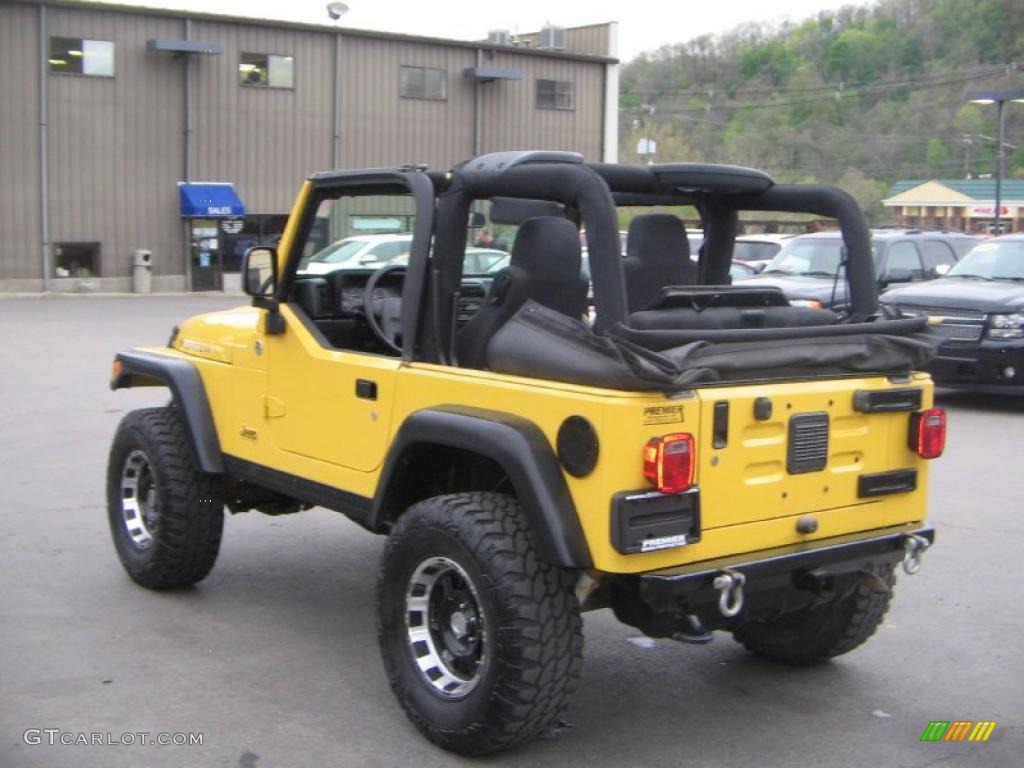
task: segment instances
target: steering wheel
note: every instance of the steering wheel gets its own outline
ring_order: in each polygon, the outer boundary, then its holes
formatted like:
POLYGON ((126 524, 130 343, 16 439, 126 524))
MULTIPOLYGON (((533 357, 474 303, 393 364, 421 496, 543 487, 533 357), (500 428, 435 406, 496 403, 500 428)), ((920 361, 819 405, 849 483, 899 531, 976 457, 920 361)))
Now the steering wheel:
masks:
POLYGON ((373 294, 379 282, 386 276, 394 272, 407 270, 405 265, 384 265, 371 274, 363 290, 363 306, 367 323, 374 334, 390 351, 401 354, 403 349, 399 343, 401 335, 401 297, 388 297, 374 300, 373 294))

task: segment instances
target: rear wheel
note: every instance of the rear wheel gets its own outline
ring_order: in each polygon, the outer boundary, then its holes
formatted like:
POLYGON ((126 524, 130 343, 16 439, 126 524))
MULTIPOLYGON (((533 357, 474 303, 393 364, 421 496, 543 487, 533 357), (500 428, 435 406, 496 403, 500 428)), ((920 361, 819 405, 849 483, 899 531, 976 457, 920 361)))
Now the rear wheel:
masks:
POLYGON ((411 720, 427 738, 446 749, 463 754, 483 754, 506 749, 533 738, 554 725, 565 708, 580 673, 582 646, 581 621, 571 573, 538 560, 531 535, 515 499, 493 493, 464 493, 432 498, 410 507, 397 522, 383 553, 378 586, 378 632, 382 657, 393 691, 411 720))
POLYGON ((860 579, 852 591, 842 597, 812 609, 787 614, 764 621, 750 622, 739 627, 733 633, 736 640, 750 651, 769 660, 796 666, 809 666, 846 653, 860 646, 876 631, 889 607, 895 580, 894 569, 891 565, 878 568, 873 575, 860 579))
POLYGON ((220 479, 201 470, 177 409, 167 406, 130 412, 119 424, 110 453, 107 477, 108 517, 114 545, 122 565, 133 580, 149 589, 173 589, 191 585, 203 579, 211 570, 218 554, 223 523, 223 500, 220 479))

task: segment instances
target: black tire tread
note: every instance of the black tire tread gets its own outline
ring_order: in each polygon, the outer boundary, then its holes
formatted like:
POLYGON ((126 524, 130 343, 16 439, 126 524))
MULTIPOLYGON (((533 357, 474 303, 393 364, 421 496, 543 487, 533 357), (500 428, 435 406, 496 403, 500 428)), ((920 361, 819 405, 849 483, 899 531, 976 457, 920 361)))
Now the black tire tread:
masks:
MULTIPOLYGON (((378 624, 382 652, 391 686, 411 721, 428 739, 448 750, 467 755, 480 755, 507 749, 531 739, 553 726, 566 708, 579 679, 582 662, 582 626, 572 573, 538 559, 531 532, 515 498, 493 493, 473 492, 434 497, 411 506, 400 518, 385 547, 379 580, 388 579, 388 557, 401 543, 402 538, 423 527, 437 528, 460 541, 481 564, 490 589, 501 597, 494 602, 507 606, 500 618, 501 645, 506 655, 493 660, 503 668, 483 717, 457 733, 441 730, 426 721, 412 704, 395 665, 405 661, 389 657, 382 626, 378 624)), ((378 584, 378 601, 383 591, 378 584)), ((385 608, 378 602, 378 612, 385 608)))
POLYGON ((223 496, 221 478, 202 472, 179 411, 173 406, 134 410, 127 414, 120 423, 111 451, 108 473, 108 497, 112 530, 122 563, 131 578, 142 586, 156 590, 176 589, 192 585, 206 577, 215 563, 219 550, 223 525, 223 496), (120 503, 120 475, 124 459, 133 447, 141 448, 147 455, 158 483, 159 527, 151 547, 153 551, 144 558, 126 557, 120 549, 128 543, 117 541, 120 509, 113 506, 120 503))
POLYGON ((873 586, 858 583, 851 593, 839 599, 805 612, 785 615, 772 620, 751 622, 734 629, 734 637, 749 651, 766 659, 794 666, 810 666, 849 652, 866 642, 875 632, 889 609, 895 578, 893 565, 877 569, 876 575, 889 587, 889 592, 882 592, 873 586))

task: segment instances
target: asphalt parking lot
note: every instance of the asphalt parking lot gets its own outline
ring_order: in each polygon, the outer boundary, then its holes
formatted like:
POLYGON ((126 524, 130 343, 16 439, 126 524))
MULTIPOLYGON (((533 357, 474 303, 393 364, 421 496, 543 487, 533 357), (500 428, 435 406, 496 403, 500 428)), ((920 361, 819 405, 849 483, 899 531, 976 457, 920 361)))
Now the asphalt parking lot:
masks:
POLYGON ((939 537, 917 577, 901 577, 890 617, 869 644, 836 662, 812 669, 785 669, 753 658, 724 634, 708 647, 644 640, 605 611, 587 615, 583 678, 565 732, 487 761, 464 761, 436 749, 416 734, 392 697, 377 656, 372 592, 381 542, 334 513, 318 510, 276 519, 253 513, 228 518, 219 561, 209 578, 190 591, 157 594, 137 587, 123 573, 110 544, 103 498, 106 455, 116 423, 130 409, 166 401, 163 390, 110 392, 106 385, 113 352, 133 345, 163 345, 174 322, 190 314, 237 304, 239 299, 197 297, 0 299, 0 436, 0 472, 4 502, 0 540, 0 765, 4 768, 234 767, 433 766, 492 763, 497 766, 1020 766, 1024 740, 1024 656, 1021 652, 1024 534, 1024 474, 1020 462, 1024 401, 944 395, 951 431, 946 455, 932 465, 932 519, 939 537), (988 743, 921 743, 922 732, 932 720, 990 720, 998 723, 988 743), (139 734, 201 734, 202 744, 59 744, 59 734, 139 734), (52 747, 45 729, 59 732, 52 747))

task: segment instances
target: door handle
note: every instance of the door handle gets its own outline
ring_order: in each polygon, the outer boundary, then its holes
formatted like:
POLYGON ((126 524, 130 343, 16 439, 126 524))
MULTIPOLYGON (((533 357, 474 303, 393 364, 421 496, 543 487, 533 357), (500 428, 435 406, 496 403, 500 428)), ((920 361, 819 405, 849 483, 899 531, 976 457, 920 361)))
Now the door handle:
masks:
POLYGON ((357 398, 375 401, 377 398, 377 382, 365 379, 356 379, 356 394, 357 398))

